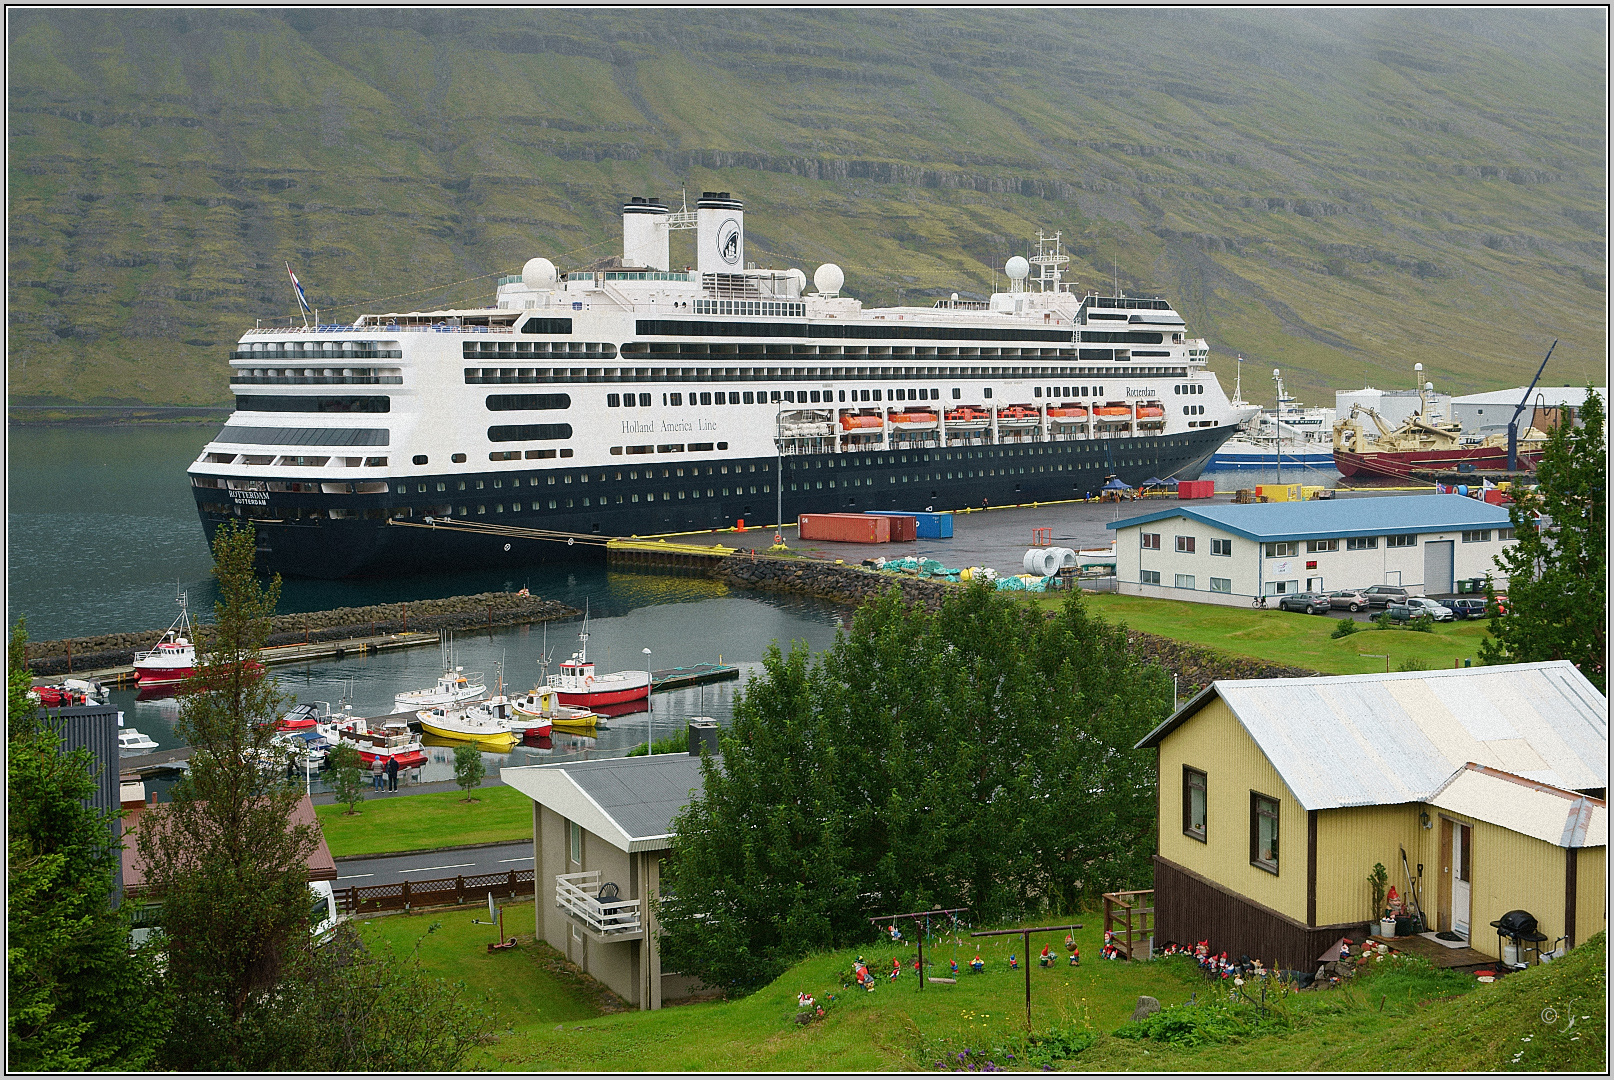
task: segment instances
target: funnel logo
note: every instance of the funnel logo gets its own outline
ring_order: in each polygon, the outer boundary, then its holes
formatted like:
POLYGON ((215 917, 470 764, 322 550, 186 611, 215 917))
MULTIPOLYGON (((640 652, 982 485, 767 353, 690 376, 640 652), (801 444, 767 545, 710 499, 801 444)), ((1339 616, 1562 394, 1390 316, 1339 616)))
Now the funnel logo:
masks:
POLYGON ((738 264, 740 257, 740 249, 741 235, 739 224, 735 219, 731 218, 723 222, 718 229, 717 238, 717 246, 719 255, 724 262, 731 265, 738 264))

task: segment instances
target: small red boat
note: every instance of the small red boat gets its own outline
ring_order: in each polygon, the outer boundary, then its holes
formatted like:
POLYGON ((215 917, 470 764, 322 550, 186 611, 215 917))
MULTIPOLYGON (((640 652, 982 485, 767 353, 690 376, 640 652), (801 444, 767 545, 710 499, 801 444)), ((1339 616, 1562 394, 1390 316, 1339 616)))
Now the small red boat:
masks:
POLYGON ((599 675, 595 674, 595 665, 586 658, 588 635, 586 625, 580 636, 584 647, 569 660, 561 663, 559 674, 548 676, 546 684, 557 692, 560 702, 565 705, 578 705, 590 707, 623 703, 649 697, 651 676, 649 671, 623 671, 599 675))
POLYGON ((179 683, 191 677, 195 673, 196 659, 193 630, 188 618, 187 593, 181 592, 179 596, 180 612, 175 621, 152 650, 135 653, 133 664, 139 685, 143 687, 154 685, 179 683))

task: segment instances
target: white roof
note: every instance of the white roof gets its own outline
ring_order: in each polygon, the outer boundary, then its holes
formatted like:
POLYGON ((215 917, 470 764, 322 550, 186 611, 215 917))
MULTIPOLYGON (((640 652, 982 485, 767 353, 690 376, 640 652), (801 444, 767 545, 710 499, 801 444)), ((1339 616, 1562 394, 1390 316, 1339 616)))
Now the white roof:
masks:
POLYGON ((672 819, 704 788, 700 758, 685 754, 661 754, 649 756, 573 761, 500 769, 503 782, 622 850, 632 852, 671 847, 672 819))
MULTIPOLYGON (((1537 387, 1529 391, 1526 407, 1533 407, 1539 398, 1544 405, 1550 407, 1562 404, 1579 405, 1584 402, 1586 387, 1537 387)), ((1496 391, 1452 398, 1453 405, 1480 405, 1484 406, 1501 405, 1517 406, 1526 395, 1525 386, 1512 389, 1496 391)), ((1606 403, 1607 397, 1607 388, 1599 388, 1595 390, 1606 403)))
POLYGON ((1482 820, 1564 848, 1607 846, 1607 803, 1571 791, 1532 782, 1512 774, 1469 763, 1453 775, 1427 802, 1437 807, 1482 820))
POLYGON ((1155 745, 1214 696, 1221 697, 1306 810, 1426 802, 1458 769, 1471 762, 1563 789, 1607 788, 1608 702, 1567 660, 1541 663, 1385 674, 1214 682, 1137 745, 1155 745))

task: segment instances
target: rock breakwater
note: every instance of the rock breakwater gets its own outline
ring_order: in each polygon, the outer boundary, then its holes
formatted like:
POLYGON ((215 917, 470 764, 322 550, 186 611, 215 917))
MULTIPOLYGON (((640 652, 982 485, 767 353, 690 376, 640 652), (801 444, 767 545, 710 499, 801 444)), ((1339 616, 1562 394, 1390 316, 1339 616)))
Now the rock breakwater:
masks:
POLYGON ((930 611, 937 611, 951 586, 945 583, 902 577, 846 565, 809 560, 769 558, 736 555, 726 558, 713 569, 713 576, 732 586, 806 594, 858 604, 882 595, 895 585, 907 603, 920 605, 930 611))
MULTIPOLYGON (((387 633, 485 629, 572 617, 582 613, 557 601, 507 592, 490 592, 475 595, 279 615, 272 620, 268 645, 329 641, 387 633)), ((162 637, 162 629, 143 632, 113 634, 28 644, 26 660, 34 675, 60 675, 72 670, 80 672, 132 664, 134 652, 148 650, 162 637)), ((205 645, 211 627, 197 626, 198 637, 205 645)))

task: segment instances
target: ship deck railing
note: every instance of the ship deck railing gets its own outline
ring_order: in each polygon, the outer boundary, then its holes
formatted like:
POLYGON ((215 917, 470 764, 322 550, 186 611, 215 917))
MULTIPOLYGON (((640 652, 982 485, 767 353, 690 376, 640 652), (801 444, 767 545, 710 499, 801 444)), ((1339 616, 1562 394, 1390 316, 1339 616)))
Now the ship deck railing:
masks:
POLYGON ((457 325, 446 323, 413 324, 367 323, 361 326, 348 324, 338 325, 257 327, 245 331, 242 337, 271 335, 283 337, 288 334, 326 334, 357 333, 362 334, 420 332, 474 334, 493 334, 514 335, 514 326, 457 325))

